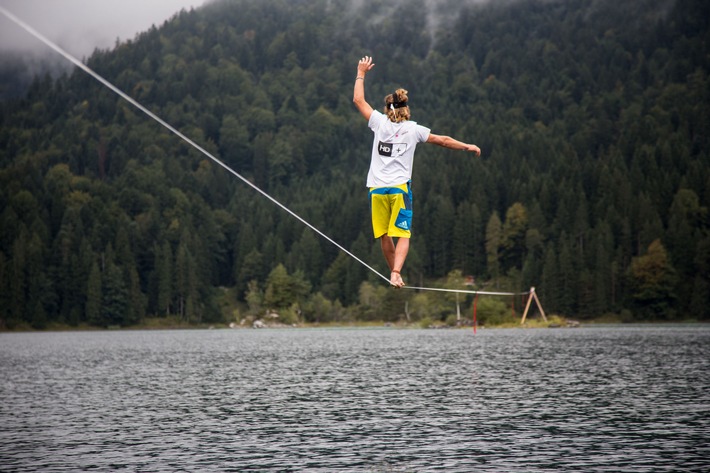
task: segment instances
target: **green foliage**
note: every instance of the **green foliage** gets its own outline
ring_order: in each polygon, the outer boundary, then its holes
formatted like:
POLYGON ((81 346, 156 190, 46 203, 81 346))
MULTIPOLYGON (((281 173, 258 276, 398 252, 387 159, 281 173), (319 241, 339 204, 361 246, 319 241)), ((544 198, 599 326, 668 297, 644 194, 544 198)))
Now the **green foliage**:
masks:
POLYGON ((504 302, 499 299, 493 298, 487 298, 481 297, 477 304, 477 316, 478 320, 481 325, 499 325, 518 322, 514 317, 510 309, 504 302))
POLYGON ((671 310, 673 302, 676 297, 674 289, 677 281, 676 274, 665 248, 659 240, 654 240, 649 246, 646 254, 634 258, 629 268, 630 285, 633 291, 632 296, 640 311, 646 316, 650 315, 654 318, 665 318, 672 314, 671 310))
POLYGON ((490 275, 495 281, 500 275, 500 258, 499 253, 502 243, 502 225, 497 213, 493 212, 486 227, 486 243, 487 267, 490 275))
POLYGON ((360 317, 364 320, 382 320, 385 309, 385 300, 387 296, 387 290, 388 288, 382 285, 374 285, 366 281, 361 284, 359 291, 359 301, 360 317))
POLYGON ((458 321, 458 319, 456 314, 448 314, 445 320, 445 324, 450 327, 456 326, 458 321))
POLYGON ((248 285, 248 289, 245 298, 249 308, 249 312, 253 315, 259 315, 262 311, 263 302, 264 296, 263 292, 259 288, 258 282, 255 280, 251 280, 248 285))
POLYGON ((278 264, 267 277, 263 303, 267 307, 273 309, 283 309, 305 301, 310 291, 310 285, 305 279, 302 272, 297 272, 290 276, 285 268, 282 264, 278 264))
MULTIPOLYGON (((438 133, 477 143, 484 151, 481 159, 423 144, 418 150, 413 179, 415 218, 412 246, 403 274, 410 285, 453 274, 475 276, 477 282, 517 291, 535 285, 547 311, 583 317, 632 310, 637 316, 710 318, 710 223, 710 168, 709 7, 703 0, 579 1, 441 2, 433 12, 418 1, 403 25, 396 5, 384 2, 239 0, 212 2, 88 59, 89 65, 229 165, 378 270, 385 271, 378 245, 371 242, 365 184, 372 134, 350 103, 356 59, 374 53, 377 66, 368 77, 367 96, 374 107, 395 85, 409 89, 414 119, 438 133), (658 239, 666 255, 660 284, 648 266, 662 257, 646 248, 658 239)), ((456 309, 451 298, 396 291, 233 176, 173 136, 79 70, 58 79, 36 78, 21 99, 0 103, 0 326, 45 326, 49 323, 131 325, 149 317, 177 317, 182 323, 221 320, 216 287, 231 287, 252 316, 274 307, 298 320, 333 321, 356 317, 367 320, 442 320, 456 309)), ((470 308, 470 298, 458 302, 470 308)))

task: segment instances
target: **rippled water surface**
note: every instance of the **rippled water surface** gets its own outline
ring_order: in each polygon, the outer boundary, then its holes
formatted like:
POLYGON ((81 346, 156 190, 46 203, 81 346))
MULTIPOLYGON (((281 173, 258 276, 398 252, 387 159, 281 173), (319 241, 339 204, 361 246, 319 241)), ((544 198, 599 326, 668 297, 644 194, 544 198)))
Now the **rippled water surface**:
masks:
POLYGON ((374 472, 581 471, 589 472, 710 471, 710 330, 707 326, 625 327, 521 330, 482 330, 476 335, 467 330, 245 330, 42 333, 0 334, 0 471, 75 471, 123 469, 130 471, 370 471, 374 472))

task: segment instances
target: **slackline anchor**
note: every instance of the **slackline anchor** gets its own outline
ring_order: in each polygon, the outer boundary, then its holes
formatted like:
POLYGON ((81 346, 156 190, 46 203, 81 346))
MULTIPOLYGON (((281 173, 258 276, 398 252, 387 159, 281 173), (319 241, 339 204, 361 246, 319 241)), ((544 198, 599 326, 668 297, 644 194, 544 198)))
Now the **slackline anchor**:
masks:
POLYGON ((538 309, 544 321, 546 322, 548 321, 546 317, 545 313, 535 291, 535 287, 531 287, 530 290, 528 299, 521 319, 521 325, 524 324, 533 299, 535 300, 538 309))

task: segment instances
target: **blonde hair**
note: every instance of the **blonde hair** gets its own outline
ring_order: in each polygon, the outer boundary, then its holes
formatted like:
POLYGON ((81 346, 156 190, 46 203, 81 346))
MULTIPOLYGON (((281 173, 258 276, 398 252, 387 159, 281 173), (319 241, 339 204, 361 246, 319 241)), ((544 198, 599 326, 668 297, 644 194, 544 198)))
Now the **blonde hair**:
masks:
POLYGON ((408 91, 402 88, 399 88, 392 94, 385 96, 385 113, 390 121, 396 123, 408 120, 410 119, 410 110, 408 105, 402 105, 408 102, 408 91), (400 105, 396 109, 395 105, 400 105))

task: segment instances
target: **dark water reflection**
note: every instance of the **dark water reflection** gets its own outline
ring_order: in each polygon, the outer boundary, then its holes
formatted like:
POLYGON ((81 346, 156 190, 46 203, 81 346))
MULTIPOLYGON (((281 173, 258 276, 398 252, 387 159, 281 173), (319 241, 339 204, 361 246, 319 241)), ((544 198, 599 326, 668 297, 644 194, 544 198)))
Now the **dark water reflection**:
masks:
POLYGON ((625 327, 529 330, 482 330, 475 336, 469 331, 376 330, 188 331, 0 334, 0 471, 75 471, 123 469, 130 471, 380 471, 384 472, 569 471, 599 472, 710 471, 710 328, 701 326, 625 327))

